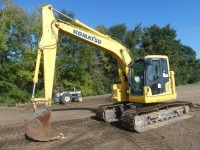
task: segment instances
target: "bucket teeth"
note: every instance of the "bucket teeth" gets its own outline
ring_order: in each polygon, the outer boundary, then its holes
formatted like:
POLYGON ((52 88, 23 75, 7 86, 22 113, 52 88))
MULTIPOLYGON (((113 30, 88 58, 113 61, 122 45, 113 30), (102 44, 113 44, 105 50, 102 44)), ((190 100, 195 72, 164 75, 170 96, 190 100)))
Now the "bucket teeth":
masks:
POLYGON ((38 115, 37 113, 37 117, 32 119, 31 120, 26 122, 24 128, 25 126, 25 136, 36 141, 49 141, 58 139, 62 138, 63 134, 59 132, 52 126, 50 121, 51 111, 47 110, 42 112, 38 115))

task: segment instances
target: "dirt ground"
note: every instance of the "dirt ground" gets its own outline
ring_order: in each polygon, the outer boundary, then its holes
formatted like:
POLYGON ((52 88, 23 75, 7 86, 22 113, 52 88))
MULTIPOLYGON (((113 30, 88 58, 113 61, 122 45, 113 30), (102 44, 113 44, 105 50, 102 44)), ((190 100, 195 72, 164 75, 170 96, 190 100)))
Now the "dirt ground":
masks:
MULTIPOLYGON (((135 131, 126 130, 118 123, 108 123, 95 119, 95 109, 100 105, 113 103, 110 99, 110 95, 106 95, 102 96, 85 98, 83 102, 79 103, 74 102, 66 105, 62 105, 54 104, 52 108, 52 125, 55 127, 66 136, 66 138, 59 140, 48 142, 34 142, 26 140, 24 136, 24 130, 23 125, 25 120, 31 115, 32 109, 30 106, 12 107, 0 107, 0 149, 24 149, 28 150, 43 149, 55 149, 78 150, 84 150, 88 149, 93 150, 163 150, 200 150, 200 111, 196 111, 193 117, 191 118, 155 129, 141 133, 133 132, 135 131)), ((200 86, 184 86, 182 87, 177 87, 178 100, 190 101, 194 103, 200 104, 200 86)))

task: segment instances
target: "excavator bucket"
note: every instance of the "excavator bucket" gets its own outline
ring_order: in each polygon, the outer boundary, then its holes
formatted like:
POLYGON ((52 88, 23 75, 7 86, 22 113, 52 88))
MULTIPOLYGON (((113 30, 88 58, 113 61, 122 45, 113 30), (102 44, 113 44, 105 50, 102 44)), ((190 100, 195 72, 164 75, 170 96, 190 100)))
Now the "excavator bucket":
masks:
POLYGON ((33 113, 30 120, 25 123, 25 136, 36 141, 49 141, 59 139, 63 137, 63 134, 57 131, 51 124, 50 119, 51 115, 51 111, 47 109, 43 109, 41 110, 33 113))

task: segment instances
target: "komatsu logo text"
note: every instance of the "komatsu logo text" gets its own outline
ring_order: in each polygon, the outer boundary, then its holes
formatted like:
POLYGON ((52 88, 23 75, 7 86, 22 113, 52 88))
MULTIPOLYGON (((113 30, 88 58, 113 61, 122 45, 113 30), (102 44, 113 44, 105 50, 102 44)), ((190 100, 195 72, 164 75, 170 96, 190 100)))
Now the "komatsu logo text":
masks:
POLYGON ((84 37, 82 38, 87 39, 95 43, 101 44, 101 40, 96 38, 95 36, 91 36, 87 34, 82 32, 75 29, 74 28, 73 34, 78 35, 80 37, 84 37))

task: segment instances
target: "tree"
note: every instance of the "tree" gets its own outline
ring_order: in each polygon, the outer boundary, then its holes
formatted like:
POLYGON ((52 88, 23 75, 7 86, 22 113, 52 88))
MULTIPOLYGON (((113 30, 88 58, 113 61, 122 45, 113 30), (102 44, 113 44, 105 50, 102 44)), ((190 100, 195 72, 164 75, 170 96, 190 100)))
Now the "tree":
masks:
MULTIPOLYGON (((104 69, 104 73, 110 81, 109 83, 110 85, 114 83, 120 82, 118 72, 118 63, 116 59, 111 55, 105 52, 100 52, 99 59, 103 69, 104 69)), ((123 44, 125 41, 127 32, 127 28, 125 24, 118 24, 113 26, 112 26, 107 29, 104 29, 104 32, 111 37, 117 41, 118 41, 123 44)))
MULTIPOLYGON (((72 90, 75 86, 77 90, 81 90, 82 92, 85 96, 90 95, 94 95, 101 94, 105 93, 101 75, 101 71, 97 60, 96 49, 78 40, 71 38, 65 34, 59 34, 58 47, 57 59, 56 68, 56 83, 54 83, 58 86, 64 86, 64 90, 72 90)), ((75 14, 65 11, 67 10, 63 10, 62 13, 67 15, 73 18, 75 14)), ((72 22, 66 18, 62 16, 58 16, 58 18, 64 20, 68 22, 72 22)))
POLYGON ((24 102, 28 100, 27 94, 30 89, 30 82, 32 77, 33 73, 34 65, 34 61, 33 57, 36 55, 34 51, 36 47, 34 28, 37 26, 37 23, 33 23, 33 20, 36 20, 35 16, 31 19, 31 15, 27 14, 23 9, 17 6, 10 0, 3 0, 1 3, 0 15, 1 17, 1 29, 0 34, 2 42, 1 44, 0 53, 1 58, 0 63, 1 74, 0 75, 1 101, 5 101, 9 100, 11 102, 24 102))
POLYGON ((144 56, 144 52, 143 49, 142 49, 139 47, 141 43, 141 39, 143 35, 141 24, 142 23, 138 24, 137 24, 133 30, 128 30, 126 36, 125 43, 126 47, 130 50, 133 56, 133 58, 134 60, 140 58, 144 56))
POLYGON ((197 71, 198 72, 199 70, 196 64, 197 63, 198 65, 198 62, 196 60, 196 52, 190 47, 185 45, 181 45, 181 57, 182 57, 179 65, 180 67, 180 72, 182 79, 181 78, 181 83, 184 84, 193 83, 197 81, 198 77, 194 77, 197 76, 193 73, 197 71))

